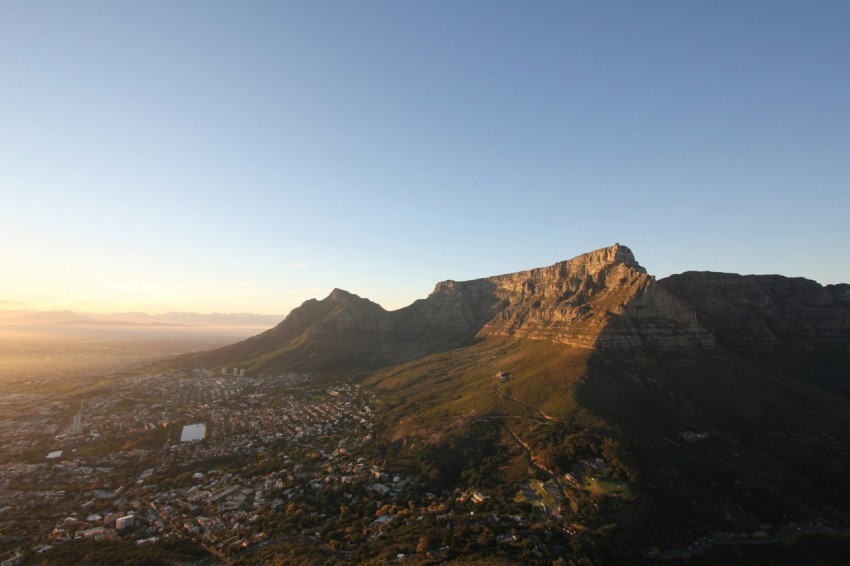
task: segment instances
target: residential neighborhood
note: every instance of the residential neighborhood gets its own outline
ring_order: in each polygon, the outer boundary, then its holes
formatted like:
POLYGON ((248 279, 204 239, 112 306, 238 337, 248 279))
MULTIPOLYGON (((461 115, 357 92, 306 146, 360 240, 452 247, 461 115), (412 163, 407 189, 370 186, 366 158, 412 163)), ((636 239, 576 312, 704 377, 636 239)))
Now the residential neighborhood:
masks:
POLYGON ((409 557, 417 553, 434 557, 450 555, 452 544, 496 544, 521 549, 540 559, 560 547, 546 545, 547 539, 566 544, 562 501, 550 481, 490 494, 473 485, 464 491, 434 493, 423 488, 414 466, 387 467, 380 443, 372 443, 376 425, 372 406, 378 399, 359 384, 339 381, 329 384, 302 374, 224 375, 211 370, 197 369, 189 371, 170 370, 123 377, 79 398, 60 401, 34 395, 3 400, 8 417, 1 423, 8 435, 0 461, 0 547, 9 561, 49 555, 72 541, 123 541, 142 546, 173 540, 189 541, 223 562, 250 560, 253 553, 274 542, 292 541, 317 547, 336 559, 359 557, 375 552, 409 557))

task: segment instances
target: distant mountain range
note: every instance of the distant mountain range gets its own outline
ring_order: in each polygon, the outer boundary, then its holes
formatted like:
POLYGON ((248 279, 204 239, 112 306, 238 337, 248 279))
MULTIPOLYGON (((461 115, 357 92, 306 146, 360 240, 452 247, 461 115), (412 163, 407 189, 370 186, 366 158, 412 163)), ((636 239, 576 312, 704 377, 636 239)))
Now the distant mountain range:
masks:
POLYGON ((136 312, 101 314, 92 314, 69 311, 46 311, 0 310, 0 324, 70 325, 127 326, 227 326, 268 327, 276 325, 283 319, 283 315, 269 315, 246 313, 219 313, 205 314, 189 312, 172 312, 161 314, 152 314, 136 312))
MULTIPOLYGON (((529 455, 539 470, 564 478, 582 457, 599 456, 614 467, 609 441, 627 450, 619 464, 631 483, 633 500, 599 499, 583 521, 590 524, 616 524, 619 543, 634 553, 647 543, 672 548, 711 533, 749 534, 796 523, 850 526, 850 284, 822 286, 811 280, 770 275, 688 272, 658 280, 647 273, 627 247, 615 244, 548 267, 468 281, 439 282, 430 296, 392 313, 365 298, 337 289, 324 299, 306 301, 275 327, 245 341, 205 353, 185 356, 174 362, 184 367, 245 367, 249 373, 284 371, 312 372, 361 378, 381 399, 382 441, 432 468, 429 476, 446 487, 461 486, 464 478, 477 477, 480 482, 516 481, 529 455), (496 443, 484 450, 482 437, 496 443)), ((572 499, 573 513, 582 514, 583 496, 572 499)))

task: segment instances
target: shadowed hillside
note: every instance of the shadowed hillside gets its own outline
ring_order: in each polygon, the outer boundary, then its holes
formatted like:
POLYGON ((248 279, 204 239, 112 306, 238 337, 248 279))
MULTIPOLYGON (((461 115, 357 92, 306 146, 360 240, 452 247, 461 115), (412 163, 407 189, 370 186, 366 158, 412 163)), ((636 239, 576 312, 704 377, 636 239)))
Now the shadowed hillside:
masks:
POLYGON ((368 300, 338 289, 321 301, 311 299, 292 311, 278 326, 248 340, 225 348, 186 358, 189 363, 211 366, 240 364, 252 372, 267 371, 299 371, 344 372, 356 369, 370 369, 381 367, 470 343, 477 332, 494 311, 497 300, 489 283, 485 281, 439 286, 427 299, 417 301, 405 308, 391 312, 368 300))

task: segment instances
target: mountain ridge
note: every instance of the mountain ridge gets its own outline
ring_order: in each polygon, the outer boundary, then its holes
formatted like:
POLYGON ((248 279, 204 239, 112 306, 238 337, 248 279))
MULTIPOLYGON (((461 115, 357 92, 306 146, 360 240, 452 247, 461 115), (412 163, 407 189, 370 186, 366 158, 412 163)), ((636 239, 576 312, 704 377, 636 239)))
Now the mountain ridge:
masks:
POLYGON ((616 244, 540 268, 465 281, 446 280, 437 283, 427 298, 390 312, 374 302, 344 290, 334 289, 326 298, 306 300, 274 328, 250 340, 193 358, 197 363, 246 366, 251 372, 269 369, 335 371, 377 368, 492 336, 538 339, 584 348, 712 348, 715 338, 698 323, 696 315, 687 305, 660 286, 637 261, 628 247, 616 244))

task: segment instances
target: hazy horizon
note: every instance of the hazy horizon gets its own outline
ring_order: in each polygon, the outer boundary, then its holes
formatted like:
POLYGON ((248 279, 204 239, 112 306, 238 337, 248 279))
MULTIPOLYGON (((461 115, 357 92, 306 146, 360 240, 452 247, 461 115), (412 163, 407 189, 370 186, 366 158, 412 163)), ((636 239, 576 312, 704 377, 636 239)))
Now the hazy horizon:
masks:
POLYGON ((238 312, 204 312, 180 310, 161 312, 129 311, 95 311, 75 310, 66 308, 60 309, 42 308, 24 303, 20 303, 15 306, 8 306, 0 302, 0 320, 10 317, 29 314, 67 313, 73 315, 81 315, 95 317, 95 320, 125 315, 140 315, 150 317, 160 317, 168 315, 189 315, 212 316, 236 316, 245 315, 265 317, 284 317, 285 313, 260 313, 238 312))

